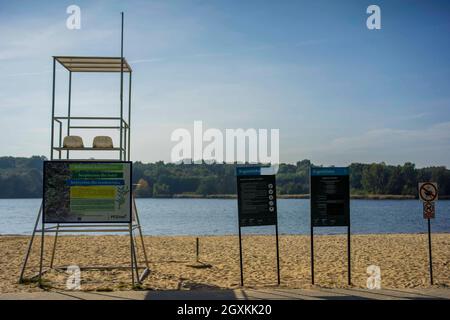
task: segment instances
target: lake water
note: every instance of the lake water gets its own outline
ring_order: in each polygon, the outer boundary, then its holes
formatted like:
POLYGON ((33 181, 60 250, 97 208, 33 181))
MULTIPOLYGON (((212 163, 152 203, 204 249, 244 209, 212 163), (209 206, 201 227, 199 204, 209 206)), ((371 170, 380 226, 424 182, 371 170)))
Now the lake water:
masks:
MULTIPOLYGON (((144 233, 150 235, 224 235, 237 234, 237 200, 207 199, 137 199, 137 205, 144 233)), ((366 234, 371 233, 427 233, 427 223, 422 217, 422 203, 418 200, 351 200, 351 223, 352 233, 366 234)), ((0 199, 0 234, 31 234, 40 204, 41 199, 0 199)), ((280 199, 278 202, 279 234, 309 234, 310 215, 309 210, 309 200, 299 199, 280 199)), ((436 208, 436 219, 432 220, 432 231, 450 233, 450 201, 437 201, 436 208)), ((243 228, 243 233, 270 234, 274 232, 274 226, 260 227, 243 228)), ((315 228, 315 233, 325 234, 345 233, 347 228, 338 227, 334 228, 315 228)))

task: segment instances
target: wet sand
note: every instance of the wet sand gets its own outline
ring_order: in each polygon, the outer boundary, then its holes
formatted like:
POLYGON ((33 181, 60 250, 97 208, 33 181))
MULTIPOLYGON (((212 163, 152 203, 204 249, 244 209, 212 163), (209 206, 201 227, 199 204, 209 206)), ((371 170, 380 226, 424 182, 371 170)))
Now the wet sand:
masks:
MULTIPOLYGON (((196 260, 196 237, 176 236, 159 237, 145 236, 145 244, 150 264, 151 272, 142 285, 142 289, 157 290, 178 289, 183 290, 209 288, 238 288, 240 284, 238 236, 216 236, 200 237, 200 264, 196 260)), ((381 269, 381 284, 383 288, 412 288, 429 287, 428 243, 426 234, 388 234, 383 235, 352 235, 352 281, 354 287, 365 288, 368 275, 365 271, 369 265, 378 265, 381 269)), ((64 267, 69 265, 90 266, 103 266, 112 265, 125 267, 130 265, 130 247, 129 238, 125 236, 63 236, 58 239, 54 267, 64 267)), ((243 250, 245 286, 257 288, 276 286, 276 264, 275 236, 255 236, 243 236, 243 250)), ((315 276, 316 286, 346 288, 347 284, 347 265, 346 236, 340 235, 315 236, 315 276)), ((280 252, 281 286, 292 288, 311 288, 310 261, 310 237, 301 235, 280 236, 280 252)), ((15 236, 0 236, 0 292, 39 291, 36 283, 17 284, 20 270, 27 247, 29 237, 15 236)), ((131 270, 121 269, 110 270, 81 270, 81 289, 104 291, 127 290, 131 289, 131 270)), ((432 234, 435 286, 450 287, 450 234, 432 234)), ((50 270, 43 277, 45 287, 64 290, 69 275, 62 270, 50 270)), ((30 277, 38 271, 40 238, 37 236, 25 277, 30 277)), ((49 265, 54 237, 48 236, 45 242, 45 267, 49 265)), ((144 265, 142 249, 138 241, 138 251, 140 266, 144 265)))

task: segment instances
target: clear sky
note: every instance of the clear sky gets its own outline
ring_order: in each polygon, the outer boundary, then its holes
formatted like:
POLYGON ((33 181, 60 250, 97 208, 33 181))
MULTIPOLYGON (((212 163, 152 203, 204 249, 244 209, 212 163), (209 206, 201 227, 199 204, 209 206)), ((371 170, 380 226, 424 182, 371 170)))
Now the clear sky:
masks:
MULTIPOLYGON (((207 128, 280 128, 280 161, 291 162, 307 158, 318 164, 346 165, 352 162, 385 162, 395 165, 410 161, 420 166, 450 165, 450 1, 376 0, 310 1, 203 0, 163 1, 0 1, 0 155, 26 156, 49 155, 52 55, 83 55, 120 56, 120 11, 125 11, 125 56, 134 69, 133 87, 132 160, 148 161, 170 160, 170 150, 176 144, 170 141, 170 133, 177 128, 192 129, 194 120, 202 120, 207 128), (381 6, 382 30, 366 29, 366 9, 371 3, 381 6), (74 3, 81 7, 81 30, 66 29, 66 7, 74 3)), ((117 115, 119 103, 119 75, 75 74, 73 80, 73 115, 117 115)), ((57 112, 64 108, 68 74, 58 68, 57 112)))

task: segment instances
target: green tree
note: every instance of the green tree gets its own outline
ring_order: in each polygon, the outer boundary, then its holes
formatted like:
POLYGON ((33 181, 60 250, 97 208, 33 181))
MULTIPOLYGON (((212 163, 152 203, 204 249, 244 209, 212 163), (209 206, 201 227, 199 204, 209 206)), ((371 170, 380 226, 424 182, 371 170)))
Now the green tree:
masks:
POLYGON ((157 197, 164 197, 171 196, 170 188, 168 185, 160 183, 155 183, 153 186, 153 195, 157 197))
POLYGON ((207 177, 204 179, 202 179, 196 191, 197 194, 204 195, 204 196, 213 194, 217 194, 217 189, 218 191, 217 184, 217 178, 215 177, 207 177))

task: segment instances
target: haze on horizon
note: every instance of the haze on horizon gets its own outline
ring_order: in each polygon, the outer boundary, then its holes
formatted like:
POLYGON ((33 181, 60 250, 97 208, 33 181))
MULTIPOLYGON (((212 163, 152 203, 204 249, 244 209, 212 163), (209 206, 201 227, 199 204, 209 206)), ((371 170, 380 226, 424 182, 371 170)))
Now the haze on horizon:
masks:
MULTIPOLYGON (((125 11, 125 55, 133 68, 132 160, 147 162, 170 161, 171 148, 177 143, 170 141, 170 134, 179 127, 192 131, 194 121, 201 120, 208 128, 280 129, 280 161, 286 164, 309 158, 314 164, 347 165, 354 162, 400 164, 411 161, 419 167, 438 165, 450 166, 450 44, 450 2, 444 0, 428 1, 302 1, 264 2, 252 0, 242 2, 221 0, 133 1, 0 1, 0 99, 1 155, 22 156, 49 155, 52 55, 118 56, 120 52, 120 12, 125 11), (382 17, 382 30, 366 29, 366 8, 371 4, 380 5, 382 17), (81 7, 81 30, 66 29, 67 8, 71 3, 81 7)), ((119 102, 119 75, 73 74, 72 115, 117 115, 119 102)), ((59 68, 57 74, 57 113, 65 107, 68 75, 59 68)))

